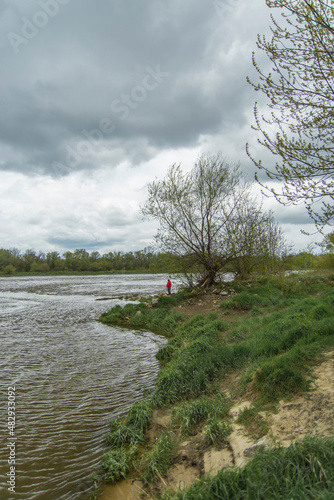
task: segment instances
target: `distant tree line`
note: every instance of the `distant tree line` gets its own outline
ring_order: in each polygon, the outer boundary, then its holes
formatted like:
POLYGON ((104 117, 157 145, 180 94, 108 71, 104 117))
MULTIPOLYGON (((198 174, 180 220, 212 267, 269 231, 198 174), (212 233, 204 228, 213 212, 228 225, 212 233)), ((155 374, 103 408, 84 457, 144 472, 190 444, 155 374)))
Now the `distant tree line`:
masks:
POLYGON ((33 249, 29 249, 23 252, 16 248, 8 249, 0 249, 0 272, 9 274, 17 272, 41 273, 56 272, 90 272, 94 273, 131 271, 140 272, 170 272, 172 266, 170 254, 157 253, 149 247, 143 250, 126 252, 114 251, 109 252, 102 255, 97 251, 89 252, 84 249, 77 249, 73 251, 67 251, 61 255, 56 251, 45 253, 41 251, 37 252, 33 249))
MULTIPOLYGON (((78 249, 61 254, 56 251, 46 253, 30 249, 23 252, 16 248, 8 249, 0 248, 0 272, 4 274, 23 273, 102 273, 144 272, 151 273, 182 273, 187 269, 188 274, 200 272, 199 266, 189 266, 190 255, 186 255, 181 258, 177 254, 156 252, 150 246, 143 250, 126 252, 112 251, 102 255, 97 251, 89 252, 84 249, 78 249)), ((296 253, 290 252, 282 253, 279 257, 267 255, 267 258, 260 258, 252 261, 252 272, 262 274, 288 270, 323 269, 334 268, 334 232, 327 235, 319 247, 321 254, 315 254, 313 250, 309 249, 296 253)), ((226 265, 223 272, 231 272, 241 275, 235 262, 226 265)), ((241 258, 245 260, 244 265, 248 264, 249 255, 241 258)))

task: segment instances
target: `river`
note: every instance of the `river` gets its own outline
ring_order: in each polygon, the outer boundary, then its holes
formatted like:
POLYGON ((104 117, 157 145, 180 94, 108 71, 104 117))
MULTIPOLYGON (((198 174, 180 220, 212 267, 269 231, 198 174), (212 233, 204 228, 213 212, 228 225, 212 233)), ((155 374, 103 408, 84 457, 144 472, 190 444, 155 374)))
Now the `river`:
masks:
POLYGON ((88 498, 92 486, 91 475, 100 465, 104 449, 104 437, 107 432, 109 420, 123 413, 135 402, 141 399, 155 386, 159 366, 154 354, 164 342, 164 338, 146 331, 138 331, 103 325, 96 321, 100 314, 118 303, 124 303, 119 297, 127 293, 152 294, 165 291, 166 275, 122 275, 102 276, 0 277, 0 335, 1 349, 0 368, 1 390, 0 441, 1 451, 0 474, 0 500, 69 500, 88 498), (96 300, 112 296, 112 300, 96 300), (8 490, 14 484, 15 493, 8 490))

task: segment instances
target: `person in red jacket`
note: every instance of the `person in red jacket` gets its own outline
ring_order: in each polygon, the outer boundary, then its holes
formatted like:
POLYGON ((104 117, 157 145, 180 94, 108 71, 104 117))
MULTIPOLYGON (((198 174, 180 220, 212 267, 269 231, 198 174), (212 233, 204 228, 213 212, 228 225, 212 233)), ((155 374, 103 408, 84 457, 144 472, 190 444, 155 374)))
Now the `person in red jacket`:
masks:
POLYGON ((172 294, 171 293, 171 290, 172 284, 170 280, 171 279, 168 279, 167 284, 166 286, 168 295, 172 294))

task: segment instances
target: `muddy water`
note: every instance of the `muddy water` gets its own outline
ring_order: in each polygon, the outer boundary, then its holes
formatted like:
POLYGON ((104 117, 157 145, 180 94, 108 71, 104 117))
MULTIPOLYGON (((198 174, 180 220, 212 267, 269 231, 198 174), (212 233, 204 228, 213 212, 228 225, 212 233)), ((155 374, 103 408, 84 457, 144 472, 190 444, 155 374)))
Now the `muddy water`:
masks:
POLYGON ((155 352, 166 339, 145 331, 135 331, 105 326, 96 321, 100 314, 121 301, 116 298, 106 301, 96 299, 107 297, 114 297, 133 292, 149 294, 165 290, 165 275, 122 276, 50 277, 0 278, 0 378, 1 382, 0 447, 0 498, 20 500, 69 500, 88 497, 92 486, 90 476, 99 466, 103 452, 103 437, 108 430, 109 419, 125 412, 135 401, 139 400, 154 387, 158 370, 155 352), (8 408, 12 409, 15 401, 15 428, 8 428, 8 408), (15 387, 15 395, 8 396, 9 387, 15 387), (14 480, 15 494, 8 491, 14 480), (10 466, 15 467, 10 477, 10 466))

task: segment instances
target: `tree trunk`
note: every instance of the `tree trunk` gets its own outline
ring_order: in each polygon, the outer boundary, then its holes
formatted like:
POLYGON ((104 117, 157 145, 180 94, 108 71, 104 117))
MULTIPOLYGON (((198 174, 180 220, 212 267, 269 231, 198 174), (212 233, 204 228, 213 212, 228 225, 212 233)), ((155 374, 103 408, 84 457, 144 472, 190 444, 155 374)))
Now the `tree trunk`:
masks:
POLYGON ((209 271, 203 276, 199 283, 199 285, 203 288, 208 288, 215 284, 215 279, 217 272, 218 271, 209 271))

